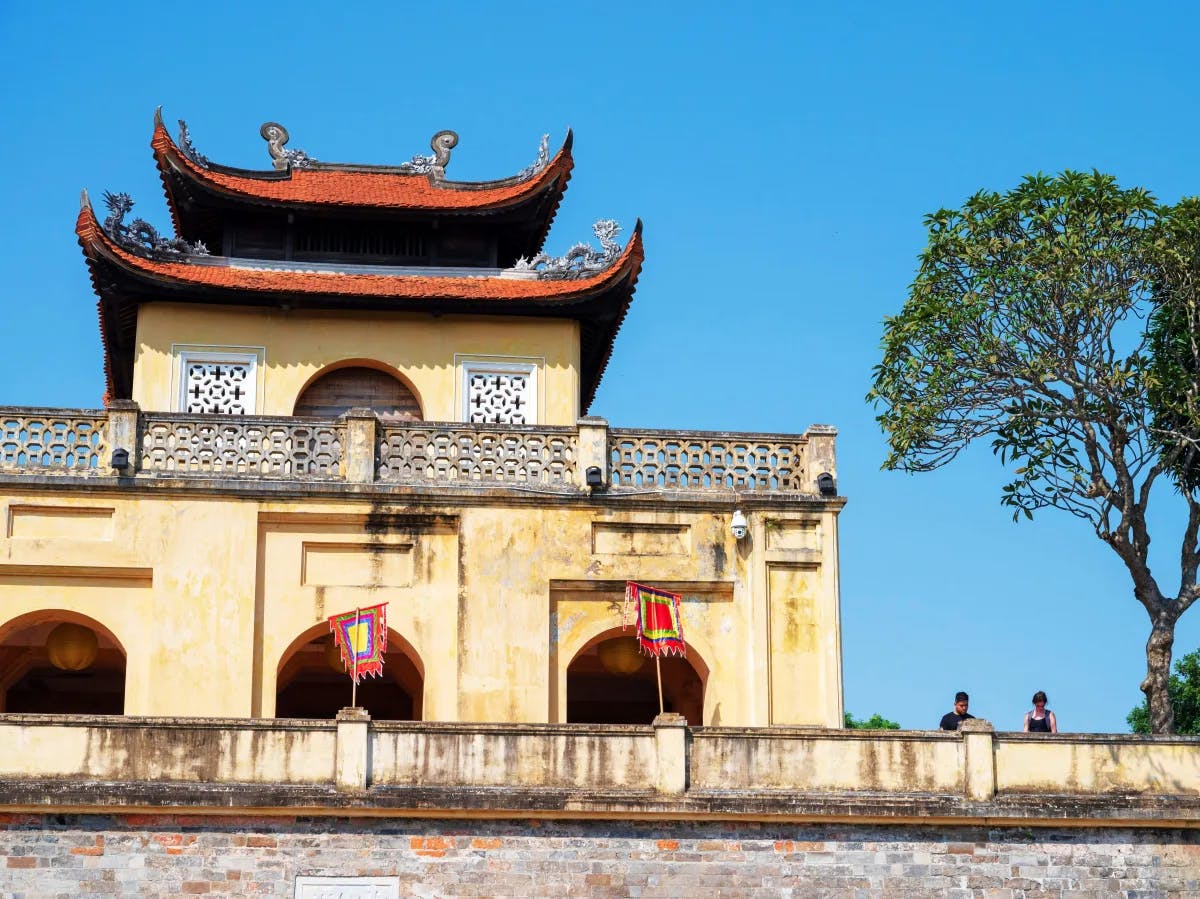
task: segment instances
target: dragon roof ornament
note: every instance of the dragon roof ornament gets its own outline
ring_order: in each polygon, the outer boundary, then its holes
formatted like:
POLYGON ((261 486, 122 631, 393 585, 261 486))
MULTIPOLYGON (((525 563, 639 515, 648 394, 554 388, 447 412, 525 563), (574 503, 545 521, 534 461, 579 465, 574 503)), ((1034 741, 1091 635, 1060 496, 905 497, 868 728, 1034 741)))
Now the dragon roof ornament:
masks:
POLYGON ((527 180, 533 177, 543 170, 547 165, 549 161, 549 134, 543 134, 539 146, 537 156, 534 162, 525 168, 516 176, 517 180, 522 181, 527 180))
POLYGON ((196 149, 190 137, 190 134, 185 120, 179 118, 178 122, 179 128, 179 137, 178 144, 184 156, 194 163, 206 169, 210 167, 210 161, 196 149))
MULTIPOLYGON (((105 191, 104 200, 109 212, 103 223, 103 229, 115 243, 127 249, 156 259, 177 260, 189 256, 209 256, 209 251, 203 242, 189 243, 181 238, 168 238, 163 236, 151 225, 139 217, 126 224, 123 220, 135 204, 128 193, 112 193, 105 191)), ((82 201, 87 202, 86 191, 82 201)))
POLYGON ((510 271, 525 273, 534 273, 540 280, 571 280, 587 277, 606 269, 620 256, 621 248, 614 238, 621 230, 616 220, 599 220, 593 226, 593 232, 600 241, 602 249, 598 250, 585 243, 576 243, 563 256, 553 257, 543 252, 529 259, 521 256, 510 271))
POLYGON ((290 138, 289 132, 283 125, 273 122, 266 122, 260 128, 260 136, 268 143, 268 151, 272 159, 274 169, 282 171, 290 168, 297 169, 308 168, 319 161, 308 156, 303 150, 289 149, 284 148, 290 138))

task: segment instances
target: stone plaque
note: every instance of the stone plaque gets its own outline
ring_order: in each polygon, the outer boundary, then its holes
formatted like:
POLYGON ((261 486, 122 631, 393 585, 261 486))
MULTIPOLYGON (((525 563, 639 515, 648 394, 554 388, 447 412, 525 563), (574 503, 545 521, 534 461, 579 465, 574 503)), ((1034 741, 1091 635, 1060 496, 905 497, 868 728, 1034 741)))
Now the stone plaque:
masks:
POLYGON ((295 899, 399 899, 399 877, 306 876, 296 878, 295 899))

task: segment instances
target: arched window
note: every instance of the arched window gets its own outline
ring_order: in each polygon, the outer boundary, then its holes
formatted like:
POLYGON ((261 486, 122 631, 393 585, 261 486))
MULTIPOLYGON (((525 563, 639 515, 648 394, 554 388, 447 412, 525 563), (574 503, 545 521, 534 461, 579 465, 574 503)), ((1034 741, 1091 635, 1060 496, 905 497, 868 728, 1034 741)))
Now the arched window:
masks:
MULTIPOLYGON (((616 724, 649 724, 659 712, 657 678, 654 658, 640 654, 635 637, 618 633, 594 640, 578 653, 567 668, 567 722, 573 723, 616 724)), ((701 726, 704 706, 704 680, 687 658, 669 656, 660 659, 665 712, 681 713, 691 726, 701 726)), ((689 656, 695 651, 688 647, 689 656)))
POLYGON ((23 713, 120 715, 124 713, 126 659, 124 650, 108 630, 92 619, 66 611, 47 610, 20 617, 0 630, 0 712, 23 713))
MULTIPOLYGON (((284 656, 278 669, 275 718, 333 719, 341 708, 351 706, 352 682, 342 665, 325 624, 315 627, 302 636, 284 656)), ((357 705, 366 709, 373 720, 421 721, 423 709, 423 666, 413 647, 396 632, 388 629, 388 651, 385 655, 382 676, 362 678, 357 689, 357 705)))
POLYGON ((410 388, 392 375, 373 368, 354 366, 335 369, 319 376, 306 387, 297 400, 293 412, 295 416, 334 418, 352 408, 363 407, 373 409, 384 421, 422 420, 422 412, 418 401, 410 388))

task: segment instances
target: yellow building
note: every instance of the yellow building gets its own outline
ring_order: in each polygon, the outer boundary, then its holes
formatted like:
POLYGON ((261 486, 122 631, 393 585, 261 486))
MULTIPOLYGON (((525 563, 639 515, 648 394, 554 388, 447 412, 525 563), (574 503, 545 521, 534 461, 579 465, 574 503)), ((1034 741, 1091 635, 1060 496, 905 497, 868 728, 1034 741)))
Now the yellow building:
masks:
POLYGON ((99 301, 108 391, 106 411, 7 409, 0 418, 3 531, 0 535, 0 711, 328 719, 350 703, 350 682, 330 657, 328 615, 388 602, 389 645, 383 677, 363 683, 357 698, 377 721, 648 723, 659 711, 655 664, 637 653, 621 619, 626 581, 638 581, 680 594, 687 655, 661 663, 664 706, 695 724, 841 726, 835 431, 818 425, 799 435, 626 430, 588 414, 644 261, 640 221, 621 246, 615 222, 596 223, 599 248, 581 244, 559 259, 541 249, 572 172, 571 139, 514 177, 481 184, 447 180, 454 132, 435 135, 431 155, 394 168, 324 164, 290 148, 282 125, 262 126, 273 169, 248 172, 210 162, 156 119, 152 146, 178 236, 169 240, 130 214, 129 197, 107 195, 103 222, 85 196, 76 229, 99 301))
POLYGON ((455 134, 435 134, 431 154, 394 168, 321 164, 292 149, 281 125, 262 126, 273 169, 251 172, 211 163, 156 121, 152 144, 178 238, 128 217, 129 197, 109 195, 103 223, 85 197, 76 228, 97 295, 108 385, 106 410, 0 408, 0 894, 26 897, 233 895, 357 899, 421 896, 1192 895, 1200 885, 1200 741, 1189 737, 1000 733, 979 719, 952 733, 842 729, 837 474, 831 427, 785 435, 619 429, 588 413, 643 264, 640 224, 621 245, 615 222, 596 223, 600 248, 579 245, 557 259, 540 252, 572 168, 570 140, 511 179, 473 185, 446 180, 455 134), (680 594, 686 656, 663 659, 660 677, 621 624, 629 580, 680 594), (381 676, 352 691, 329 640, 329 615, 387 603, 389 647, 381 676))

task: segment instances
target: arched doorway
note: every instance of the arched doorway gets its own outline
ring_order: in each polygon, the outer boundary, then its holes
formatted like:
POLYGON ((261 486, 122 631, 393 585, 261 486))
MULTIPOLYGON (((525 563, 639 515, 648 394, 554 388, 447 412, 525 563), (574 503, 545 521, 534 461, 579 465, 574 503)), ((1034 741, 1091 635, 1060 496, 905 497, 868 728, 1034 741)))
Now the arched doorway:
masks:
POLYGON ((0 712, 87 715, 124 715, 126 666, 126 652, 109 630, 92 618, 63 610, 43 610, 16 618, 0 629, 0 712))
MULTIPOLYGON (((327 625, 321 623, 300 636, 284 654, 277 673, 275 718, 333 719, 339 710, 351 705, 352 681, 341 666, 327 625)), ((390 720, 413 721, 422 719, 424 668, 414 648, 394 630, 388 629, 388 648, 381 677, 365 677, 358 684, 356 701, 358 706, 365 708, 374 720, 390 720)))
MULTIPOLYGON (((617 629, 595 637, 578 652, 567 668, 567 722, 574 723, 617 724, 649 724, 659 712, 655 659, 640 653, 634 636, 617 629)), ((705 667, 689 645, 687 658, 665 657, 660 659, 664 711, 683 715, 691 726, 701 726, 703 722, 705 667), (699 661, 699 671, 693 663, 699 661)))
POLYGON ((293 415, 324 418, 335 418, 352 408, 371 408, 385 421, 418 421, 422 419, 422 411, 418 400, 409 386, 388 372, 369 367, 351 365, 323 371, 306 386, 295 403, 293 415))

